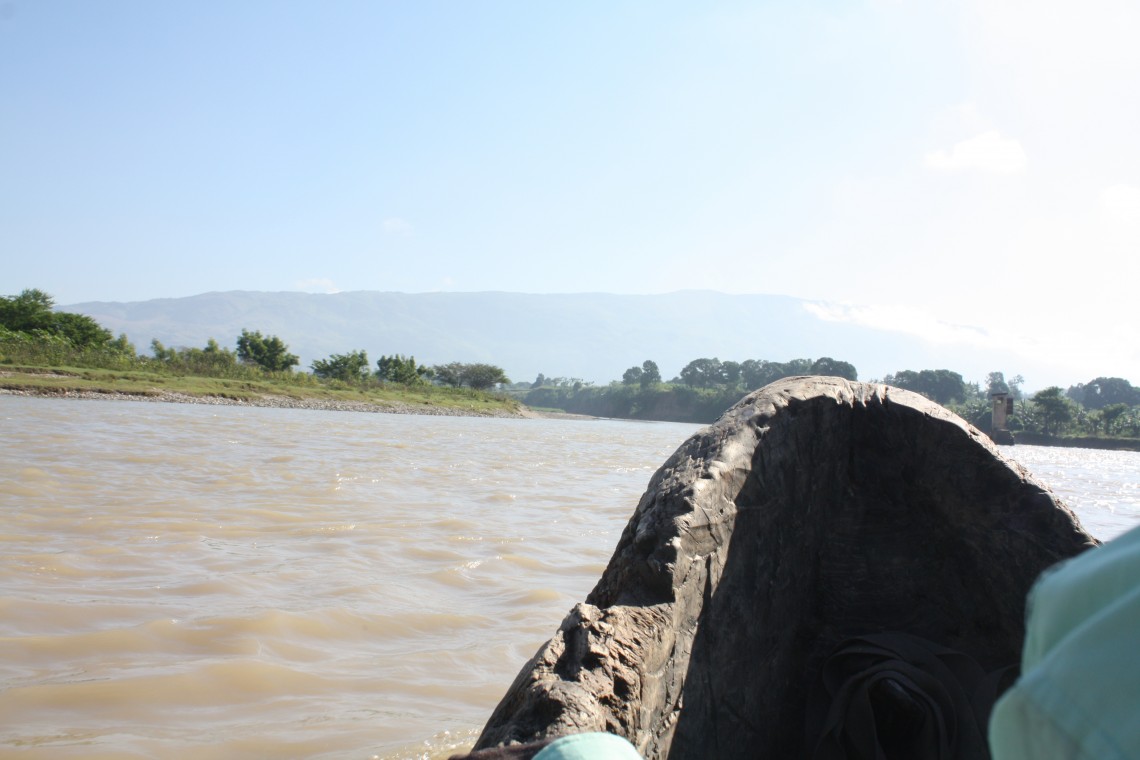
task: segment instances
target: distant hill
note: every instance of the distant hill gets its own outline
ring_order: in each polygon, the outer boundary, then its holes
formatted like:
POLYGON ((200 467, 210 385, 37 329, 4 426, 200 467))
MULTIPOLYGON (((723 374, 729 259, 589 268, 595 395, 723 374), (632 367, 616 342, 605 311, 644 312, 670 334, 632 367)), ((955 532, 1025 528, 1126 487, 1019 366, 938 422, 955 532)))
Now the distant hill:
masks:
POLYGON ((373 363, 383 354, 413 355, 421 363, 488 362, 503 367, 513 381, 530 381, 540 373, 603 383, 620 378, 624 370, 649 358, 657 362, 665 379, 673 378, 692 359, 711 356, 726 360, 765 359, 775 361, 826 356, 854 363, 861 379, 873 379, 901 369, 948 368, 962 373, 967 380, 982 380, 990 370, 1030 373, 1023 361, 962 346, 937 346, 912 335, 820 319, 809 307, 813 302, 778 295, 730 295, 706 291, 685 291, 659 295, 624 295, 589 293, 543 295, 501 292, 412 294, 362 291, 327 294, 233 291, 129 303, 95 302, 66 305, 63 309, 89 315, 116 334, 124 331, 142 352, 155 337, 169 347, 203 347, 210 337, 231 348, 243 328, 280 336, 301 359, 301 368, 332 353, 365 349, 373 363))

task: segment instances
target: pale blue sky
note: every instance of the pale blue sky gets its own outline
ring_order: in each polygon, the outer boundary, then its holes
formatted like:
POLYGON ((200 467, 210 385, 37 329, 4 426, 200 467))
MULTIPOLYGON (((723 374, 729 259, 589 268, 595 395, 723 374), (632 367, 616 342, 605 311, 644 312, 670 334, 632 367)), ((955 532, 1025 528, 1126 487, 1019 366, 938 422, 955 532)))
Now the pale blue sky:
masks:
POLYGON ((818 310, 829 318, 886 324, 940 341, 1011 342, 1021 351, 1140 382, 1134 303, 1140 265, 1140 11, 1131 0, 959 0, 786 3, 764 2, 195 2, 0 0, 0 293, 38 286, 65 303, 181 296, 216 290, 346 290, 660 293, 687 288, 783 294, 833 303, 818 310))

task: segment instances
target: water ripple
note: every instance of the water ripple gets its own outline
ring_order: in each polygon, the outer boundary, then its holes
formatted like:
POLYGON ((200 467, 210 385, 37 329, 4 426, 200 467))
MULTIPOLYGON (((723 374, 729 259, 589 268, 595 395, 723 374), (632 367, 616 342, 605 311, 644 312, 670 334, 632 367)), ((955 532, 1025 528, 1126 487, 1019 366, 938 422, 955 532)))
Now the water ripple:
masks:
MULTIPOLYGON (((0 448, 0 700, 0 754, 18 749, 22 757, 444 757, 469 743, 515 674, 597 580, 652 473, 697 426, 604 421, 473 419, 0 397, 5 432, 0 448)), ((1106 538, 1140 522, 1140 454, 1014 447, 1007 450, 1073 506, 1093 533, 1106 538)))

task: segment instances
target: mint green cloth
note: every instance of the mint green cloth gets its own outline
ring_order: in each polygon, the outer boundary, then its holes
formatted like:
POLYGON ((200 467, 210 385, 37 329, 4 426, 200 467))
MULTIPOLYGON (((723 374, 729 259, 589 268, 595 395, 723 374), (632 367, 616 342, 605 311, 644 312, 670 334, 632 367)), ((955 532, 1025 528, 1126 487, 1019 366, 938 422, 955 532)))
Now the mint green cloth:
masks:
POLYGON ((1140 758, 1140 527, 1045 572, 1029 594, 1026 638, 1020 679, 996 704, 990 719, 989 736, 994 760, 1069 758, 1108 760, 1140 758))
POLYGON ((561 737, 540 751, 532 760, 642 760, 635 748, 624 738, 609 733, 584 733, 561 737))

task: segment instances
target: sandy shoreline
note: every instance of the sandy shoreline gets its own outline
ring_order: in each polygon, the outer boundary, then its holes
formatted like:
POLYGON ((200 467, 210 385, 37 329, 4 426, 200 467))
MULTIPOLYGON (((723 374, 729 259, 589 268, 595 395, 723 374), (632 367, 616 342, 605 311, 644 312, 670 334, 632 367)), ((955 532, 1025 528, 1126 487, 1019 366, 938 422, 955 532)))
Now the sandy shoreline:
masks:
POLYGON ((398 402, 378 403, 324 399, 299 399, 282 396, 267 395, 252 399, 234 399, 216 396, 197 396, 161 390, 151 394, 67 390, 63 391, 46 390, 42 391, 0 389, 0 395, 49 398, 143 401, 143 402, 297 409, 439 416, 553 419, 594 419, 583 415, 537 412, 523 406, 516 412, 496 410, 486 412, 423 404, 406 404, 398 402))

